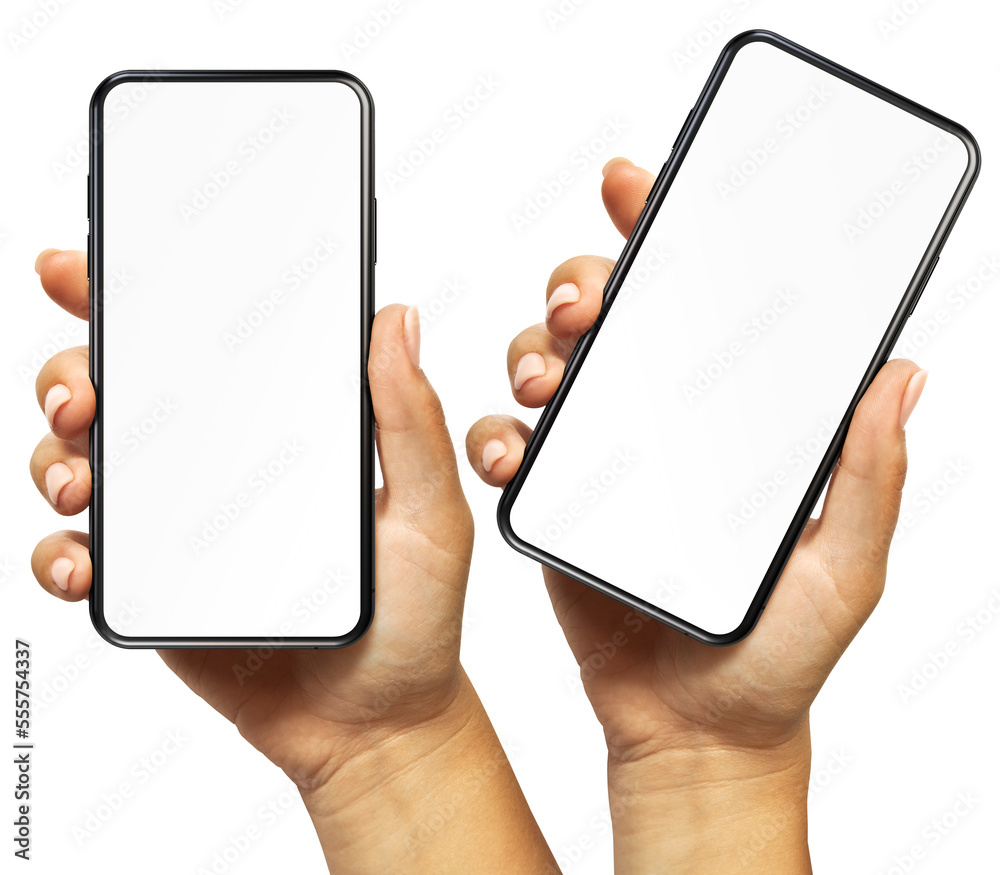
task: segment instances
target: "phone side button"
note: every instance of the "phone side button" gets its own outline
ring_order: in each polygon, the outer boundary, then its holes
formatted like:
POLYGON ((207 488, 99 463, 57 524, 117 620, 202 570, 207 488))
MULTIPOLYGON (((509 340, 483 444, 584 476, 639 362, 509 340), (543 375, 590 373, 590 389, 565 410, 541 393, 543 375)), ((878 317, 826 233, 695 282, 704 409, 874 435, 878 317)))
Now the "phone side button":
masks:
POLYGON ((672 149, 676 147, 694 112, 693 106, 689 111, 678 133, 672 146, 672 149))
POLYGON ((650 197, 653 191, 655 191, 662 180, 665 174, 670 157, 673 151, 671 148, 671 153, 668 154, 668 157, 661 168, 650 190, 650 192, 647 196, 645 203, 648 203, 650 197))
POLYGON ((373 198, 372 213, 372 246, 373 264, 377 264, 377 247, 376 243, 377 239, 377 198, 373 198))
POLYGON ((923 293, 926 288, 933 273, 939 261, 939 256, 936 257, 916 294, 907 314, 908 319, 913 313, 923 293))

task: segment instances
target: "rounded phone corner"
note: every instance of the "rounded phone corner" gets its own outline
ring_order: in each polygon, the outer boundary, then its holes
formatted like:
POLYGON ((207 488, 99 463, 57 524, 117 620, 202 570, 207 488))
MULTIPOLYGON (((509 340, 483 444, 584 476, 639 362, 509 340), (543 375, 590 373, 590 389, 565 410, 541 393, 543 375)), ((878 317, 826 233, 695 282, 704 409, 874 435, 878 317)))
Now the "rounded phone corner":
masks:
POLYGON ((91 597, 89 605, 89 612, 92 624, 99 635, 107 642, 117 647, 125 649, 141 649, 147 646, 135 639, 120 633, 112 629, 103 613, 99 598, 91 597))
POLYGON ((978 176, 981 168, 981 151, 977 140, 967 128, 949 120, 949 132, 961 140, 966 149, 968 156, 968 162, 966 172, 968 188, 974 183, 978 176))
POLYGON ((333 81, 340 82, 353 90, 356 94, 363 108, 370 113, 374 110, 373 98, 369 89, 361 79, 352 73, 340 70, 331 71, 333 81))
POLYGON ((734 36, 724 47, 720 55, 720 59, 725 58, 731 59, 740 49, 757 42, 764 42, 780 48, 784 42, 783 38, 774 32, 764 29, 750 29, 734 36))
POLYGON ((91 100, 91 110, 102 107, 107 98, 115 87, 128 82, 147 81, 156 76, 153 71, 130 70, 121 70, 107 76, 98 84, 93 93, 91 100))
POLYGON ((362 606, 358 621, 354 628, 343 635, 337 637, 327 646, 331 649, 349 647, 359 642, 370 631, 374 618, 374 591, 372 587, 369 591, 369 597, 363 600, 362 606))
POLYGON ((513 492, 505 488, 498 503, 497 510, 497 522, 501 535, 509 546, 521 553, 532 558, 537 559, 533 552, 531 545, 521 539, 514 530, 511 519, 511 513, 516 496, 513 492))

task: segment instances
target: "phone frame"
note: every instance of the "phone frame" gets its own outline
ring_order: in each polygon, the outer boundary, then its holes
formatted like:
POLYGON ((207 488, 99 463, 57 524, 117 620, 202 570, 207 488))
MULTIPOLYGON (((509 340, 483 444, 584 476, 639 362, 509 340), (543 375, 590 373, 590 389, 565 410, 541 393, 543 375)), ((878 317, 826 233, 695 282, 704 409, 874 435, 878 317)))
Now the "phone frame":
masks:
POLYGON ((981 160, 978 144, 966 128, 771 31, 751 29, 736 36, 724 47, 694 107, 690 111, 655 182, 644 207, 605 286, 602 308, 592 328, 582 335, 567 362, 563 377, 526 445, 522 463, 500 498, 496 515, 502 536, 513 549, 701 642, 717 646, 731 645, 749 634, 757 622, 838 460, 856 406, 888 357, 927 282, 979 172, 981 160), (644 239, 739 49, 755 42, 766 43, 839 78, 958 137, 965 145, 970 158, 966 170, 940 221, 813 478, 741 623, 729 633, 711 633, 521 539, 513 530, 510 519, 511 510, 546 437, 606 317, 644 239))
POLYGON ((93 474, 89 512, 90 550, 93 572, 89 614, 98 633, 110 643, 123 648, 242 648, 264 646, 271 648, 340 648, 354 643, 366 633, 374 617, 374 420, 367 370, 374 305, 375 228, 374 171, 374 109, 371 94, 361 80, 349 73, 337 70, 124 70, 108 76, 96 88, 89 107, 88 248, 90 375, 96 394, 96 413, 90 429, 89 459, 92 473, 100 471, 104 453, 103 416, 103 316, 99 291, 104 285, 103 222, 104 103, 112 89, 124 83, 203 82, 328 82, 344 84, 353 90, 360 101, 361 283, 360 365, 361 445, 360 465, 361 561, 361 609, 357 626, 343 635, 326 637, 304 636, 127 636, 110 629, 104 611, 103 543, 103 488, 100 477, 93 474))

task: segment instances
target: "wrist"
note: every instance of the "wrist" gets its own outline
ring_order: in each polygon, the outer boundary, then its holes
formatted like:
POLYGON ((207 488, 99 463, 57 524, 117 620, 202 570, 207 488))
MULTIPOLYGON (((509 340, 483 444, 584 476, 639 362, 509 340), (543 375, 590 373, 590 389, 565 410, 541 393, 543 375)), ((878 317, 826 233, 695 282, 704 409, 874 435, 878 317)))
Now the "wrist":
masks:
POLYGON ((337 874, 378 872, 443 873, 476 871, 539 872, 551 862, 551 855, 533 819, 491 723, 468 677, 460 670, 460 682, 451 701, 422 720, 392 727, 381 726, 369 735, 356 752, 321 781, 299 788, 330 866, 337 874))
POLYGON ((807 719, 793 731, 767 746, 734 746, 711 736, 693 735, 668 745, 647 745, 642 750, 616 751, 609 756, 609 798, 614 829, 616 871, 642 873, 668 869, 693 873, 725 871, 787 873, 810 872, 806 809, 811 753, 808 724, 807 719))

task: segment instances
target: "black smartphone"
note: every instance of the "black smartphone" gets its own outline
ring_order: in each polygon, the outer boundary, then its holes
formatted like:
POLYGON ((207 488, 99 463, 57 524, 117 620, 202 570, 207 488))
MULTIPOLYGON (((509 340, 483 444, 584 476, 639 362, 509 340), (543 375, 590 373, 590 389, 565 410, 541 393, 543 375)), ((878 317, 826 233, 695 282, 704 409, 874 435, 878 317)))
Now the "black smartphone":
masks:
POLYGON ((99 84, 90 105, 90 171, 88 186, 91 374, 98 408, 90 434, 91 494, 92 622, 103 637, 121 647, 340 647, 360 639, 371 622, 373 606, 373 420, 366 368, 374 302, 373 103, 359 79, 341 71, 122 71, 99 84))
POLYGON ((573 351, 560 384, 528 443, 522 465, 500 499, 498 519, 504 538, 516 549, 704 643, 722 645, 738 641, 752 630, 833 470, 855 409, 919 299, 980 169, 979 148, 966 128, 776 34, 758 30, 740 34, 725 47, 673 146, 605 288, 601 314, 573 351))

